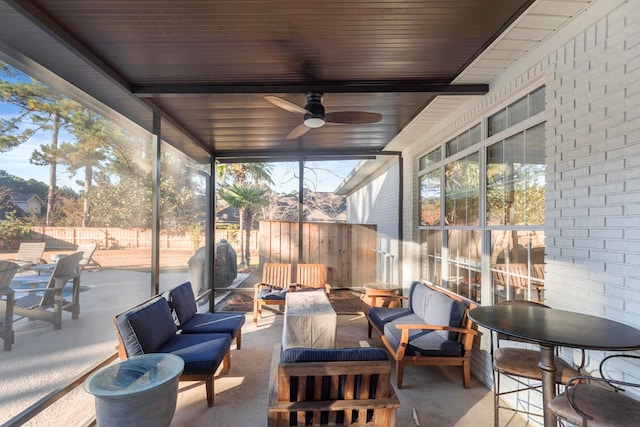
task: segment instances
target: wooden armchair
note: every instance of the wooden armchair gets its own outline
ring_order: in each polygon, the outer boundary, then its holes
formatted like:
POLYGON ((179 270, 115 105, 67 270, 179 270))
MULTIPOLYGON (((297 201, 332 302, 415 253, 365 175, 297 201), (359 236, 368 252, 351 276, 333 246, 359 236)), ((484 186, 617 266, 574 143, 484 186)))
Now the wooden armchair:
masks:
POLYGON ((283 309, 285 301, 285 295, 292 283, 291 272, 291 264, 285 263, 264 263, 263 268, 262 281, 254 286, 254 324, 257 324, 258 319, 262 314, 262 305, 278 305, 281 311, 283 309))
POLYGON ((326 276, 326 266, 323 264, 297 264, 296 285, 305 288, 323 288, 328 295, 331 290, 331 285, 327 283, 326 276))
POLYGON ((39 275, 31 277, 24 276, 20 278, 23 283, 36 286, 41 283, 45 283, 47 287, 30 289, 30 294, 15 300, 14 315, 26 317, 32 320, 41 320, 53 323, 55 329, 60 329, 62 325, 62 311, 68 311, 72 313, 72 319, 78 319, 80 311, 80 303, 79 299, 80 289, 80 282, 79 263, 83 256, 83 252, 76 252, 59 260, 50 276, 39 275), (67 300, 63 294, 63 289, 70 280, 73 284, 72 288, 71 299, 67 300))
POLYGON ((4 351, 10 351, 14 341, 13 320, 14 290, 10 288, 10 284, 14 276, 20 268, 17 264, 9 261, 0 261, 0 307, 4 304, 4 319, 0 319, 0 338, 2 338, 4 342, 4 351))

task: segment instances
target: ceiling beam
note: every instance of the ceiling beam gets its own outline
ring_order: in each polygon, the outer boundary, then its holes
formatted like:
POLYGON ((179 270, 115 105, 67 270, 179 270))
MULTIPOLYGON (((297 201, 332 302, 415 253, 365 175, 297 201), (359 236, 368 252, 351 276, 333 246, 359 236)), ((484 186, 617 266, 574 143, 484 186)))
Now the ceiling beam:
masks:
POLYGON ((316 91, 326 93, 429 93, 435 95, 483 95, 489 92, 489 84, 451 84, 435 83, 431 81, 319 81, 304 83, 243 83, 209 84, 135 84, 131 86, 132 93, 139 97, 172 96, 170 95, 227 94, 243 93, 250 94, 287 93, 303 93, 309 91, 316 91))
POLYGON ((217 162, 246 162, 250 160, 254 162, 279 161, 296 161, 302 158, 306 160, 338 160, 350 157, 350 158, 371 159, 380 156, 398 155, 402 153, 395 151, 386 151, 379 149, 352 149, 337 150, 333 149, 295 150, 217 150, 214 154, 217 162))

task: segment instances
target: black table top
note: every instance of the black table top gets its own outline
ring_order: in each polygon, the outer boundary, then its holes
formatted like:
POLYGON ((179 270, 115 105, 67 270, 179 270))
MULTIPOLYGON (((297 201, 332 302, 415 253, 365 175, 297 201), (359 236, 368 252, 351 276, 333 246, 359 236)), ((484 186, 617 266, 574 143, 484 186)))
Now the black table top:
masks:
POLYGON ((640 348, 640 330, 628 325, 608 319, 574 312, 538 307, 511 305, 498 305, 481 307, 471 310, 468 316, 476 323, 489 329, 508 335, 542 344, 596 350, 635 350, 640 348))

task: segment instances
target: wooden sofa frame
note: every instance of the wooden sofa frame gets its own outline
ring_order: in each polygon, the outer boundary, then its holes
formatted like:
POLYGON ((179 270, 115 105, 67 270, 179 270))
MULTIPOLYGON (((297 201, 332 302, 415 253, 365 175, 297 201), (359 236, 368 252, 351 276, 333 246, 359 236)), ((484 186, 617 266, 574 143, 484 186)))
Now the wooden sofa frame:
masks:
MULTIPOLYGON (((403 387, 404 366, 461 366, 463 384, 465 388, 470 388, 471 366, 471 354, 474 338, 479 333, 473 329, 474 323, 468 316, 468 312, 477 305, 455 294, 423 282, 421 283, 434 291, 440 292, 455 300, 463 303, 467 306, 462 319, 462 328, 438 325, 418 324, 400 324, 396 327, 402 331, 400 343, 397 350, 385 335, 384 330, 380 330, 371 320, 367 313, 368 325, 368 337, 371 338, 372 328, 378 333, 385 347, 396 363, 396 385, 398 389, 403 387), (460 357, 446 356, 405 356, 409 340, 410 331, 415 329, 426 330, 446 330, 452 332, 458 332, 458 341, 462 344, 463 353, 460 357)), ((409 300, 404 296, 394 296, 384 295, 385 299, 409 300)), ((373 294, 371 306, 375 306, 377 297, 373 294)))
POLYGON ((361 425, 381 427, 395 427, 397 410, 401 406, 390 381, 392 366, 390 360, 280 363, 281 345, 276 343, 273 350, 269 382, 267 410, 268 418, 268 427, 288 427, 297 423, 298 426, 343 425, 361 425), (322 386, 323 379, 330 384, 330 400, 321 400, 322 386), (291 399, 291 378, 296 377, 298 386, 295 401, 291 399), (305 384, 308 377, 314 377, 312 396, 306 396, 307 392, 305 384), (354 395, 355 376, 362 376, 359 396, 354 395), (344 398, 338 399, 340 377, 345 377, 344 398), (374 398, 370 396, 372 375, 377 375, 374 398), (352 420, 353 411, 357 411, 357 420, 352 420), (344 419, 340 420, 339 414, 344 414, 344 419), (310 418, 312 424, 307 424, 310 418))

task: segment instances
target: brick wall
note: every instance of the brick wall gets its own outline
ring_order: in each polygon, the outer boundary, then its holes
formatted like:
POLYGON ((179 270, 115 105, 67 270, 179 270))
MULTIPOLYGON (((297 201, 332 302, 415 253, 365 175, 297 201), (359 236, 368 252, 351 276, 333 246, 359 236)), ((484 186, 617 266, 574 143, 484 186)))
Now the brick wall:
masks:
MULTIPOLYGON (((547 142, 546 153, 548 158, 546 235, 547 239, 547 299, 552 307, 584 312, 640 327, 640 23, 640 8, 637 3, 628 2, 580 33, 556 52, 547 75, 547 142)), ((640 369, 630 367, 623 376, 632 382, 640 377, 640 369)), ((590 352, 589 366, 594 367, 602 355, 590 352)))

